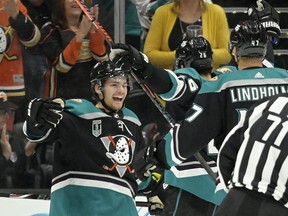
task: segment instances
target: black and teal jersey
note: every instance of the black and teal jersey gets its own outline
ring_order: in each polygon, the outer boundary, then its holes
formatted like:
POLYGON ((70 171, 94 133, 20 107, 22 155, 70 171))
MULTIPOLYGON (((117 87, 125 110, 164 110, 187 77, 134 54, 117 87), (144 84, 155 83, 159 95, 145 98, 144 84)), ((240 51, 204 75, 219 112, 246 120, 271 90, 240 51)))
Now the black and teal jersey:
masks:
MULTIPOLYGON (((179 165, 173 166, 169 169, 165 170, 164 175, 164 182, 175 187, 180 188, 193 194, 205 200, 219 205, 225 195, 223 192, 215 194, 216 186, 214 181, 208 174, 199 161, 193 156, 192 156, 179 165)), ((168 71, 171 80, 174 86, 165 94, 159 94, 160 97, 166 101, 166 109, 175 121, 184 120, 186 112, 188 111, 203 83, 207 81, 193 68, 185 68, 176 70, 172 73, 168 71)), ((217 170, 216 161, 205 151, 203 149, 200 153, 208 165, 215 174, 216 176, 217 170)), ((220 75, 223 73, 219 73, 216 75, 220 75)))
MULTIPOLYGON (((50 215, 59 215, 63 216, 80 215, 122 215, 137 216, 137 211, 134 200, 134 197, 137 191, 137 186, 133 164, 134 160, 134 156, 140 149, 143 139, 140 126, 140 122, 136 115, 128 109, 124 108, 116 113, 106 113, 87 100, 78 99, 66 101, 62 119, 55 129, 41 138, 44 141, 54 141, 53 180, 52 179, 50 215)), ((36 141, 32 136, 28 139, 36 141)), ((29 126, 26 133, 29 134, 29 126)))
POLYGON ((166 109, 175 121, 178 121, 184 119, 186 113, 190 107, 202 84, 202 83, 206 81, 194 68, 184 68, 173 71, 168 71, 171 81, 173 84, 172 88, 168 92, 160 94, 159 95, 162 99, 166 101, 166 109))
POLYGON ((286 70, 278 68, 251 68, 243 70, 236 70, 232 72, 223 74, 203 83, 191 107, 185 116, 185 120, 176 124, 158 145, 157 152, 159 158, 169 167, 180 164, 195 153, 207 146, 207 145, 213 138, 218 149, 229 131, 237 124, 243 113, 257 101, 263 98, 286 92, 288 91, 288 74, 286 70))

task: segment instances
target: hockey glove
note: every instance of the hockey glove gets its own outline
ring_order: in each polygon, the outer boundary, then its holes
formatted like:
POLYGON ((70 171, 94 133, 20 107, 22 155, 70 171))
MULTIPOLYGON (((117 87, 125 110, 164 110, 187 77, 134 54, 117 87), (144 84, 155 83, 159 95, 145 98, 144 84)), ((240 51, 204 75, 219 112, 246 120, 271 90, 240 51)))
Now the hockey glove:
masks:
POLYGON ((146 194, 147 197, 150 204, 149 211, 150 215, 160 215, 164 207, 165 199, 167 196, 166 192, 169 187, 168 185, 164 183, 163 178, 164 174, 164 170, 161 170, 157 168, 152 171, 151 169, 152 175, 152 181, 156 182, 153 184, 155 184, 152 190, 149 194, 146 194))
POLYGON ((64 106, 64 102, 62 99, 58 98, 54 99, 54 100, 50 98, 38 98, 31 100, 28 106, 27 119, 27 124, 42 131, 42 132, 46 132, 50 129, 55 128, 59 123, 63 116, 62 117, 61 111, 63 111, 64 106))
POLYGON ((163 182, 164 170, 160 169, 155 166, 154 166, 149 169, 148 169, 144 175, 149 176, 151 176, 151 179, 147 187, 144 188, 140 190, 141 193, 147 197, 149 204, 150 202, 149 211, 150 215, 159 215, 163 209, 164 205, 161 199, 162 194, 165 198, 165 194, 163 194, 163 191, 165 191, 167 187, 163 187, 164 183, 163 182))
POLYGON ((148 201, 151 205, 149 207, 149 211, 150 215, 160 215, 164 207, 164 205, 160 198, 156 195, 155 196, 149 197, 148 196, 148 201))
POLYGON ((280 21, 279 16, 276 10, 268 3, 264 0, 257 0, 256 2, 257 8, 253 5, 251 5, 248 9, 248 15, 253 19, 260 22, 265 28, 267 32, 267 33, 270 37, 271 41, 273 44, 277 44, 279 40, 279 37, 281 33, 281 30, 279 24, 280 21))
POLYGON ((147 56, 144 54, 140 52, 135 48, 133 46, 119 43, 118 44, 114 44, 112 45, 112 49, 109 55, 109 59, 113 62, 118 65, 125 65, 129 64, 130 68, 137 74, 135 75, 140 75, 140 77, 145 79, 146 77, 150 75, 149 71, 145 70, 148 64, 149 64, 149 60, 147 56))

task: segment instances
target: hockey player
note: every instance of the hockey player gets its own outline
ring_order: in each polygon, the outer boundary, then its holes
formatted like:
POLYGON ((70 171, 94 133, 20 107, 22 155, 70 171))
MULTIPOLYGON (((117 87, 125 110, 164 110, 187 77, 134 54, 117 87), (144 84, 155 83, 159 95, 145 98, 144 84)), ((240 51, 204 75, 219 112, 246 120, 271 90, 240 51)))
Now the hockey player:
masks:
POLYGON ((287 144, 288 140, 287 131, 288 101, 288 94, 278 95, 264 101, 259 102, 252 107, 246 114, 245 120, 238 123, 227 136, 219 152, 218 158, 219 172, 221 178, 225 183, 226 187, 231 189, 216 213, 217 216, 229 215, 230 216, 253 216, 257 215, 266 216, 281 216, 288 215, 288 200, 287 189, 288 185, 287 176, 288 148, 287 144))
MULTIPOLYGON (((268 39, 267 47, 267 51, 265 57, 262 62, 264 67, 274 67, 274 61, 275 63, 274 55, 273 46, 277 44, 279 42, 279 38, 281 34, 280 21, 278 13, 269 3, 264 0, 257 0, 254 4, 250 5, 247 10, 248 15, 251 20, 259 21, 265 28, 267 32, 269 40, 268 39)), ((233 58, 230 63, 232 65, 236 65, 236 63, 233 58)))
MULTIPOLYGON (((158 196, 160 197, 164 204, 164 208, 160 215, 185 215, 187 214, 203 216, 212 215, 215 205, 209 202, 213 202, 213 196, 215 188, 215 184, 201 165, 194 156, 193 156, 180 165, 171 167, 170 170, 165 170, 164 186, 166 186, 165 190, 161 191, 158 196), (196 169, 198 173, 195 175, 196 169), (206 192, 206 196, 202 195, 206 192)), ((191 38, 185 37, 181 45, 176 50, 176 56, 173 73, 175 73, 179 82, 185 83, 182 88, 178 88, 178 91, 174 93, 170 92, 167 94, 172 93, 170 97, 165 99, 170 101, 166 103, 166 109, 176 121, 183 120, 203 82, 212 78, 212 66, 213 66, 212 57, 213 52, 209 43, 205 38, 200 36, 200 37, 191 38)), ((201 151, 201 155, 208 161, 212 169, 216 172, 216 163, 207 155, 205 151, 201 151)))
POLYGON ((213 54, 210 43, 202 36, 191 38, 185 36, 180 46, 176 50, 176 55, 173 74, 176 74, 176 81, 180 83, 184 83, 183 88, 179 88, 174 92, 168 91, 170 92, 165 93, 166 97, 162 94, 161 95, 165 101, 167 101, 165 109, 168 111, 175 121, 183 120, 187 111, 190 107, 193 101, 203 82, 212 78, 215 74, 212 75, 212 66, 213 68, 212 54, 213 54), (184 86, 188 86, 190 88, 184 88, 184 86))
POLYGON ((95 95, 96 104, 94 104, 84 99, 73 99, 64 101, 60 99, 34 99, 29 104, 27 120, 23 127, 24 132, 29 140, 34 142, 53 141, 55 150, 53 165, 53 178, 52 182, 50 215, 72 216, 91 215, 119 215, 138 216, 137 210, 133 199, 137 190, 137 186, 134 169, 134 157, 140 148, 143 140, 139 120, 133 112, 124 107, 125 100, 131 87, 128 71, 110 62, 99 62, 93 69, 91 75, 92 90, 95 95))

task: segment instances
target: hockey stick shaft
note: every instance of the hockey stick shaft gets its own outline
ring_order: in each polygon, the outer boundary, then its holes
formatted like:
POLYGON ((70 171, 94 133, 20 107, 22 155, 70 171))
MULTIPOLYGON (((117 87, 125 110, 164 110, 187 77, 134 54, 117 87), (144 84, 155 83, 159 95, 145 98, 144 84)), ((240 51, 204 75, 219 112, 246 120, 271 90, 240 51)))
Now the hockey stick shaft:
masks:
POLYGON ((111 47, 112 41, 112 39, 106 31, 100 24, 96 19, 92 13, 90 12, 89 8, 85 5, 83 1, 79 0, 75 0, 75 1, 81 9, 83 12, 89 19, 93 24, 98 32, 99 32, 110 47, 111 47))
POLYGON ((153 103, 163 116, 170 125, 172 127, 173 127, 175 123, 174 120, 165 109, 157 98, 155 93, 144 83, 141 81, 133 71, 131 71, 131 75, 140 86, 142 89, 153 103))
MULTIPOLYGON (((141 81, 134 72, 131 72, 131 74, 136 81, 140 86, 156 107, 160 112, 169 124, 170 124, 171 128, 174 127, 175 123, 174 119, 171 116, 165 109, 158 99, 157 99, 156 95, 146 84, 141 82, 141 81)), ((194 154, 195 158, 199 161, 201 165, 206 171, 215 183, 216 183, 217 176, 216 175, 206 161, 199 152, 198 152, 194 154)))

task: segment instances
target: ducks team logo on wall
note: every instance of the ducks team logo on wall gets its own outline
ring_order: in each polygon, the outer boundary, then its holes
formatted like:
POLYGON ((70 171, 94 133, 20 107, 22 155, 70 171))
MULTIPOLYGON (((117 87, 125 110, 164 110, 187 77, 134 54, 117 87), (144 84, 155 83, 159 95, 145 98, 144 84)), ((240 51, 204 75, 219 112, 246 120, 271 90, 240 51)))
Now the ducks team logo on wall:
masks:
POLYGON ((125 173, 127 169, 131 174, 133 171, 130 167, 131 161, 132 161, 135 148, 135 143, 132 139, 122 135, 116 135, 118 136, 114 136, 102 137, 101 140, 107 150, 106 155, 112 161, 113 165, 109 167, 107 165, 103 165, 103 168, 110 171, 116 169, 120 177, 122 177, 125 173))

